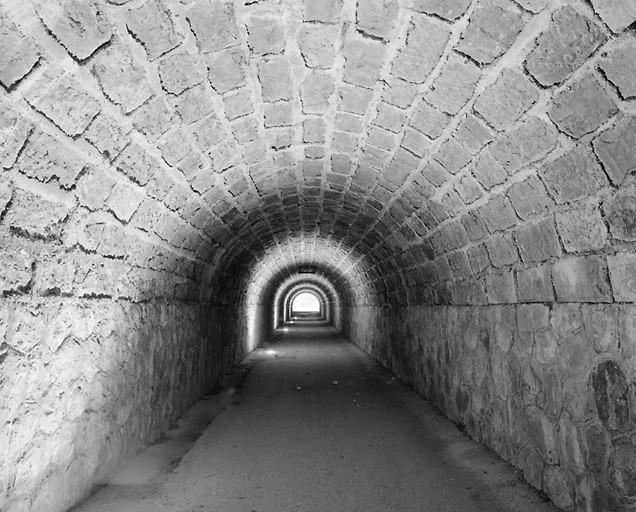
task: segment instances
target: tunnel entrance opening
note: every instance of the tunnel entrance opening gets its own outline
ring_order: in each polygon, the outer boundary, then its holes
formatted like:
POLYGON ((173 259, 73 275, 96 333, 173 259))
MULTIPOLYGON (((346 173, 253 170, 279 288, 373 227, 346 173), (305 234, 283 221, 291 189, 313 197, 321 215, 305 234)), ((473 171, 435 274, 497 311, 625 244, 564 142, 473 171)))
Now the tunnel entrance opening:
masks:
POLYGON ((290 303, 290 311, 289 320, 293 322, 301 321, 310 322, 321 321, 325 319, 324 303, 318 295, 308 290, 302 290, 292 297, 290 303))

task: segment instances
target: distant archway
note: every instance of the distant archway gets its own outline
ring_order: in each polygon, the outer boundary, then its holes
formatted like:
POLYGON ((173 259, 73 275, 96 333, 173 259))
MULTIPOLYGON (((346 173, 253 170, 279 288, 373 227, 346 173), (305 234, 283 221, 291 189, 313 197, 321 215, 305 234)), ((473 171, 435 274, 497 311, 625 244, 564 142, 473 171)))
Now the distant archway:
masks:
POLYGON ((291 305, 291 310, 292 314, 320 314, 321 310, 321 304, 317 295, 310 291, 304 290, 293 298, 291 305))

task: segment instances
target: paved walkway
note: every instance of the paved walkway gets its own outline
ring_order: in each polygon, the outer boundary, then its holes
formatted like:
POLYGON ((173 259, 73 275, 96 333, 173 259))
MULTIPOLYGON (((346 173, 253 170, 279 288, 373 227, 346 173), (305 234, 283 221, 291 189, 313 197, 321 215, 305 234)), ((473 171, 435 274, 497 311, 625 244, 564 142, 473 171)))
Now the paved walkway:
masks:
POLYGON ((328 327, 293 327, 265 349, 257 350, 248 360, 251 370, 239 392, 226 394, 226 406, 211 422, 172 472, 144 472, 144 462, 133 464, 78 509, 82 512, 126 511, 239 512, 546 512, 555 510, 518 479, 513 471, 489 452, 470 441, 422 399, 399 382, 367 356, 328 327))

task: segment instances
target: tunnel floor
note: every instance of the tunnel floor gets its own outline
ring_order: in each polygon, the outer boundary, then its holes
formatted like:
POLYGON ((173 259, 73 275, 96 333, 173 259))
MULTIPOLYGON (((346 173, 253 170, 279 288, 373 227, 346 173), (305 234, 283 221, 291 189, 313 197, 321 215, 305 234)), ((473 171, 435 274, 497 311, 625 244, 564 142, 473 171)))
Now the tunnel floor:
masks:
POLYGON ((214 418, 174 469, 149 479, 122 478, 100 490, 76 510, 83 512, 129 511, 310 512, 385 512, 556 511, 536 492, 521 481, 515 471, 484 448, 469 440, 437 411, 332 328, 306 324, 279 334, 268 346, 253 353, 245 362, 251 369, 240 390, 231 396, 224 409, 214 418))

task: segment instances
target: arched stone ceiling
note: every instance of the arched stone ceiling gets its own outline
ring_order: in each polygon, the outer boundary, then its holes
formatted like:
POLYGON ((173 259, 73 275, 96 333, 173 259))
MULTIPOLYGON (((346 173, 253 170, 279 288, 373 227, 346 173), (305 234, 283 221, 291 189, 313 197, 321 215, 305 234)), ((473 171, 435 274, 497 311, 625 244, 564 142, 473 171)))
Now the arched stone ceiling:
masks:
MULTIPOLYGON (((185 298, 232 294, 254 263, 296 236, 343 250, 349 260, 340 271, 375 282, 377 293, 398 301, 407 300, 401 289, 445 276, 429 259, 473 244, 478 222, 491 234, 525 219, 523 207, 504 194, 517 183, 536 191, 536 162, 551 161, 579 150, 586 155, 599 132, 610 127, 624 140, 636 139, 636 129, 622 118, 631 111, 629 87, 605 55, 623 55, 631 42, 619 36, 635 15, 626 7, 623 20, 601 0, 591 2, 558 0, 262 0, 58 0, 2 3, 1 46, 16 49, 0 61, 3 142, 1 152, 5 178, 0 195, 10 232, 26 234, 29 241, 59 240, 59 247, 41 249, 52 260, 74 249, 109 260, 94 266, 95 283, 81 293, 94 297, 114 293, 100 282, 107 275, 128 276, 129 282, 113 283, 122 297, 143 297, 157 293, 156 274, 170 274, 161 286, 185 298), (504 226, 497 220, 511 213, 515 222, 504 226), (218 289, 197 286, 202 276, 218 289), (124 261, 144 272, 124 271, 124 261)), ((609 134, 593 146, 613 184, 620 184, 629 173, 615 157, 623 151, 609 134)), ((308 262, 310 242, 296 257, 308 262)), ((418 292, 410 290, 409 300, 418 300, 418 292)))

